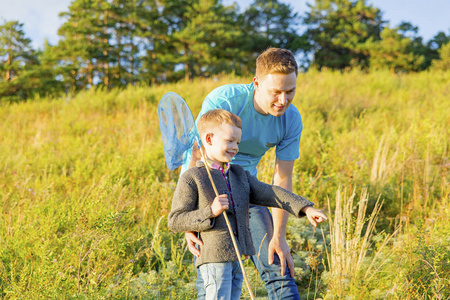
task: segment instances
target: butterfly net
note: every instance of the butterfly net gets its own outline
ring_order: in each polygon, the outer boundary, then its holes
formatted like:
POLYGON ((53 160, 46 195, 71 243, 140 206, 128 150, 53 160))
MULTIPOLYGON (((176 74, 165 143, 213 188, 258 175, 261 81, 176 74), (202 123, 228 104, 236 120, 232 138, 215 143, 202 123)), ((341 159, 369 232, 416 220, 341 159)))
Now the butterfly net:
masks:
POLYGON ((177 94, 173 92, 169 92, 164 95, 159 104, 158 108, 158 112, 160 127, 164 149, 165 158, 168 167, 171 171, 182 165, 184 152, 192 148, 195 140, 196 132, 195 121, 189 108, 185 101, 177 94))

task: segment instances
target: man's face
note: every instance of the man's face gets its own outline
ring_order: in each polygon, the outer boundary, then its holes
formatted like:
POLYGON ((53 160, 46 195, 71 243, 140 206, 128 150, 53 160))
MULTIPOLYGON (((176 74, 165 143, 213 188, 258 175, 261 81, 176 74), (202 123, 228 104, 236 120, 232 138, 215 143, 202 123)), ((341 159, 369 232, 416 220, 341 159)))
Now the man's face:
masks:
POLYGON ((231 162, 232 158, 238 153, 239 148, 238 146, 240 142, 242 132, 240 128, 227 124, 223 124, 212 132, 214 133, 208 133, 205 138, 206 142, 205 146, 208 158, 219 164, 222 163, 231 162))
POLYGON ((283 115, 295 96, 296 88, 296 81, 297 77, 295 72, 288 74, 268 74, 262 78, 254 77, 255 92, 254 97, 254 107, 260 114, 267 115, 269 114, 277 117, 283 115))

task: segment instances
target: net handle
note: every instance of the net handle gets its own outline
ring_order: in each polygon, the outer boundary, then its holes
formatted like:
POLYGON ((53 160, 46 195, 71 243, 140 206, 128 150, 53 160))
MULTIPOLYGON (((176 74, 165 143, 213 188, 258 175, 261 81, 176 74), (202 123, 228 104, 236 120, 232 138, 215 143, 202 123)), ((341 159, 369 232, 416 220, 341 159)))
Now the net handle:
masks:
MULTIPOLYGON (((230 234, 235 251, 237 255, 239 264, 243 274, 243 277, 250 295, 251 299, 251 300, 255 299, 251 289, 251 287, 247 277, 245 269, 242 261, 240 252, 230 223, 227 215, 225 211, 223 211, 223 215, 225 219, 228 230, 230 234)), ((219 195, 218 192, 211 175, 204 152, 202 150, 200 146, 199 148, 202 156, 206 166, 207 173, 214 190, 216 197, 220 196, 219 195)))

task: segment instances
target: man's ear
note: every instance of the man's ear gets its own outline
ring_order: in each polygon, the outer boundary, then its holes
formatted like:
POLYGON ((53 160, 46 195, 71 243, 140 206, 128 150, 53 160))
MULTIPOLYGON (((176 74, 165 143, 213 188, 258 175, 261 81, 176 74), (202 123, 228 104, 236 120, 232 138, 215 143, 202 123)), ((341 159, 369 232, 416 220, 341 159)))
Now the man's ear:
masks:
POLYGON ((206 135, 205 139, 206 143, 208 143, 210 145, 212 145, 212 141, 213 133, 209 133, 207 134, 206 135))
POLYGON ((253 82, 255 87, 259 87, 259 80, 257 76, 256 75, 253 79, 253 82))

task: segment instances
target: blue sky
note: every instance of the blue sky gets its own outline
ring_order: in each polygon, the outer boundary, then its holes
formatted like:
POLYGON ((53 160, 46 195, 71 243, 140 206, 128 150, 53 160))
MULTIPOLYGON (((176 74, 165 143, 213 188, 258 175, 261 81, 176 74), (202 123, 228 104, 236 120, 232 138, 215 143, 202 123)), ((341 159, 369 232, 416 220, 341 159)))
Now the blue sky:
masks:
MULTIPOLYGON (((0 0, 0 19, 3 18, 7 20, 18 20, 24 24, 24 29, 27 36, 32 39, 34 48, 41 48, 46 38, 53 44, 57 43, 58 39, 57 31, 62 23, 62 19, 57 16, 61 11, 67 11, 68 6, 72 0, 0 0)), ((427 41, 440 31, 444 31, 448 36, 450 33, 450 0, 368 0, 368 3, 382 10, 384 19, 390 22, 390 26, 396 26, 402 21, 407 21, 419 27, 419 35, 427 41)), ((304 15, 307 10, 307 2, 314 2, 311 0, 279 0, 284 3, 290 4, 293 9, 301 15, 304 15)), ((237 2, 242 10, 253 2, 252 0, 238 0, 237 2)), ((224 0, 223 3, 230 4, 236 0, 224 0)))

